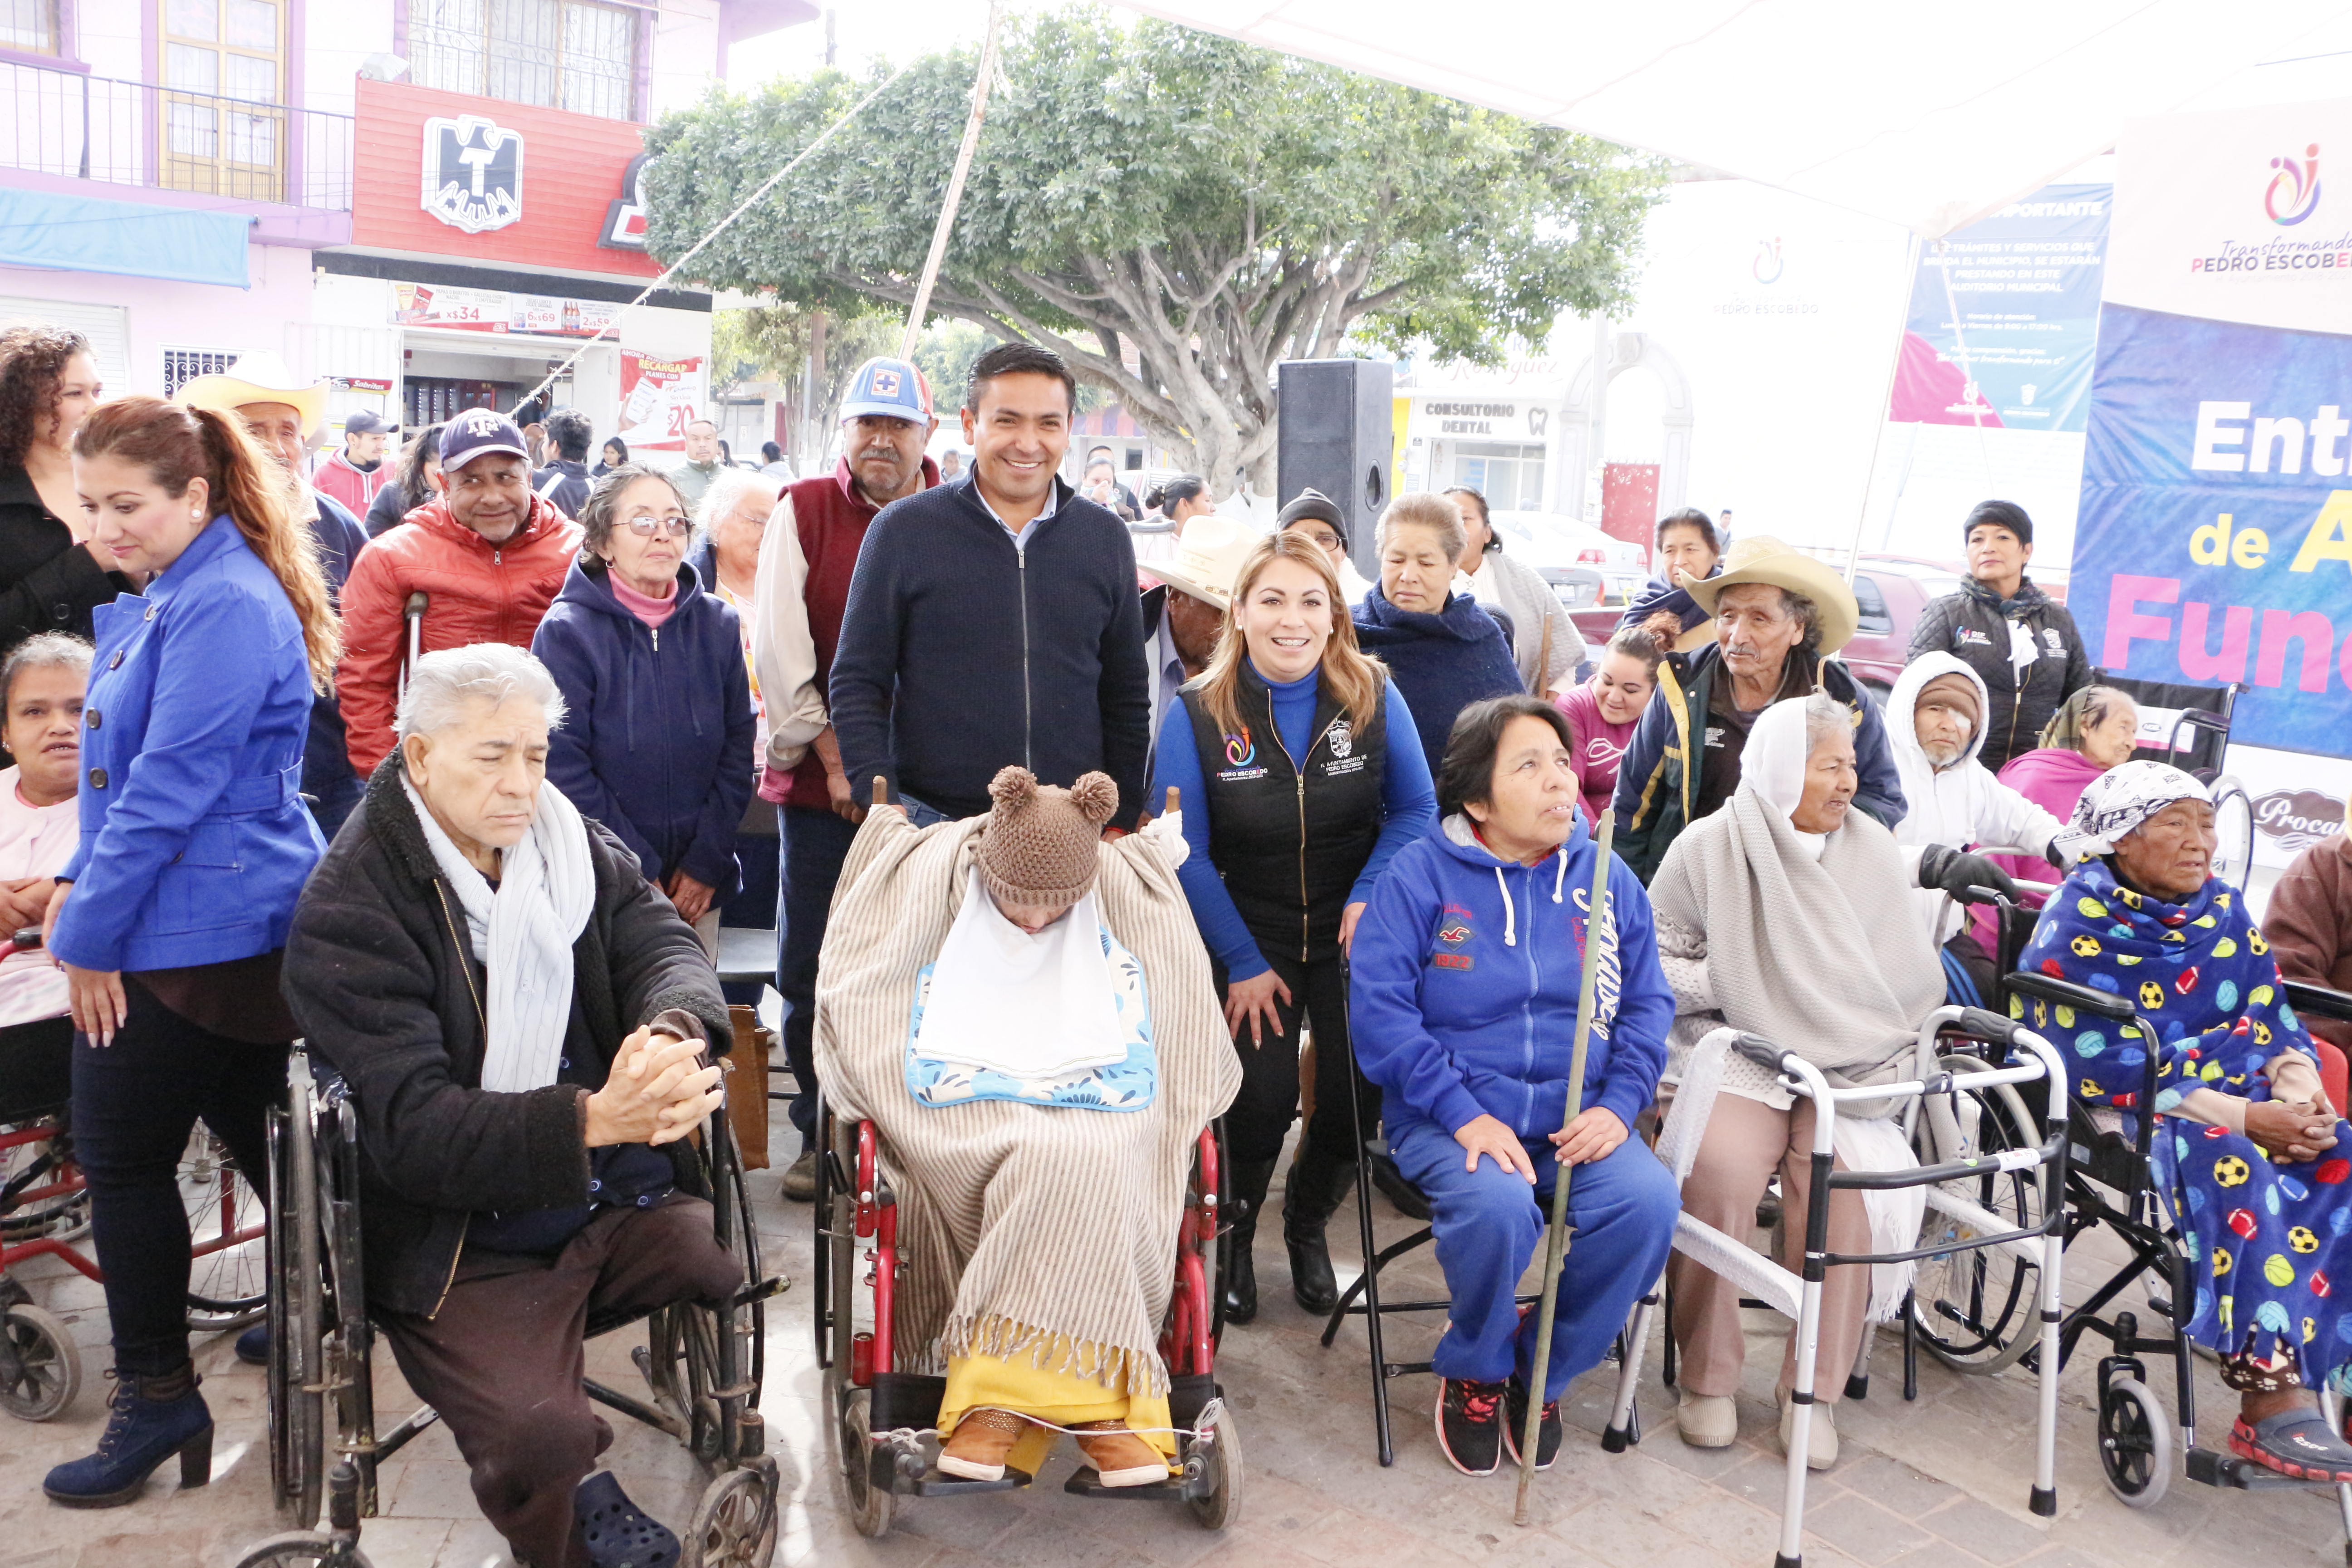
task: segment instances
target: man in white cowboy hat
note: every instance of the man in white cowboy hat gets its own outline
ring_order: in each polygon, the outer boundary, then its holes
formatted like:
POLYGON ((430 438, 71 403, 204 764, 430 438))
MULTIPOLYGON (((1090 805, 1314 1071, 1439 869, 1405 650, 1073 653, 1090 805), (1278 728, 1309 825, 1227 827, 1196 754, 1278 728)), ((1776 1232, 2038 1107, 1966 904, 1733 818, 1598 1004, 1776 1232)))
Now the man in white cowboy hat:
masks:
POLYGON ((1142 595, 1142 611, 1152 714, 1152 733, 1156 738, 1181 685, 1204 672, 1224 627, 1234 584, 1244 562, 1261 536, 1245 524, 1213 512, 1192 519, 1179 539, 1172 559, 1151 562, 1144 570, 1162 584, 1142 595))
POLYGON ((1737 790, 1747 736, 1757 715, 1776 700, 1822 689, 1853 713, 1858 787, 1852 804, 1892 829, 1907 809, 1878 707, 1841 663, 1832 658, 1858 629, 1859 610, 1852 591, 1836 571, 1773 538, 1759 535, 1734 542, 1717 576, 1698 581, 1682 574, 1679 583, 1715 620, 1715 641, 1692 654, 1678 671, 1671 662, 1659 668, 1659 682, 1624 753, 1612 805, 1620 824, 1617 851, 1647 884, 1682 828, 1717 809, 1737 790))
MULTIPOLYGON (((278 354, 263 351, 242 355, 226 372, 193 378, 180 389, 175 400, 186 406, 237 415, 258 444, 279 460, 296 515, 307 521, 318 544, 331 603, 337 606, 353 562, 369 539, 364 528, 344 503, 315 489, 307 479, 310 445, 324 423, 327 385, 323 380, 303 384, 278 354)), ((361 787, 348 763, 346 727, 336 694, 314 695, 305 752, 302 790, 323 835, 331 840, 361 797, 361 787)))

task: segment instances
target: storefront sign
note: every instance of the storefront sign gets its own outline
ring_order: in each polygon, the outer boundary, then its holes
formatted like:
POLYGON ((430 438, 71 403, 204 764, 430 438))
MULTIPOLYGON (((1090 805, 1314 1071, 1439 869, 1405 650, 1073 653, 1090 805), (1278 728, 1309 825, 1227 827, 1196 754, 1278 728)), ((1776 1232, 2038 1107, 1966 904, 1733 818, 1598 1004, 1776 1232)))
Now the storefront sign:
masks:
POLYGON ((620 393, 622 401, 619 437, 632 452, 642 450, 683 452, 687 424, 702 416, 706 377, 704 358, 663 359, 625 348, 621 353, 620 393))
MULTIPOLYGON (((2232 744, 2352 758, 2352 425, 2345 353, 2352 320, 2352 270, 2283 268, 2218 278, 2198 265, 2215 256, 2337 254, 2278 248, 2273 237, 2339 232, 2352 222, 2352 200, 2306 174, 2307 148, 2352 144, 2352 100, 2132 121, 2119 147, 2115 256, 2100 323, 2070 602, 2095 665, 2139 679, 2246 686, 2233 710, 2232 744), (2291 296, 2294 327, 2271 320, 2291 296), (2301 186, 2281 174, 2291 162, 2301 186)), ((2315 816, 2293 800, 2269 807, 2276 823, 2315 816)), ((2317 783, 2307 763, 2294 790, 2317 783)))
POLYGON ((609 328, 623 308, 615 303, 445 286, 394 282, 393 320, 398 325, 488 332, 590 338, 609 328))
POLYGON ((2052 185, 1921 249, 1889 416, 1894 422, 2082 431, 2087 413, 2113 187, 2102 184, 2052 185))
POLYGON ((646 246, 647 205, 643 181, 651 155, 641 153, 630 161, 622 177, 620 196, 608 205, 603 231, 596 242, 601 247, 645 252, 646 246))
POLYGON ((638 244, 604 245, 617 205, 635 205, 638 179, 631 168, 645 153, 642 127, 631 121, 364 78, 357 81, 355 141, 366 153, 353 166, 352 244, 362 247, 427 255, 467 265, 499 265, 643 280, 661 270, 642 250, 642 216, 635 223, 638 244))
POLYGON ((1435 422, 1433 433, 1437 436, 1543 440, 1548 428, 1550 409, 1540 405, 1524 409, 1516 403, 1451 401, 1430 401, 1422 406, 1423 417, 1435 422))
POLYGON ((523 137, 519 132, 500 127, 486 117, 472 115, 426 120, 424 132, 422 196, 423 209, 443 223, 472 235, 507 226, 522 217, 523 137))

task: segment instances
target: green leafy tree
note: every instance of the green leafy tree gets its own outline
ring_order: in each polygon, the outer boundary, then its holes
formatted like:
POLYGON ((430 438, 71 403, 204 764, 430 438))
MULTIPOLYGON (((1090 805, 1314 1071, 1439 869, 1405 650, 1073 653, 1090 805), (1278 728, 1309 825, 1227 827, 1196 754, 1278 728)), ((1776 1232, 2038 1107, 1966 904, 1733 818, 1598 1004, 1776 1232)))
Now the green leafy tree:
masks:
MULTIPOLYGON (((1495 363, 1511 340, 1542 341, 1561 310, 1604 310, 1626 302, 1643 213, 1664 193, 1664 166, 1586 137, 1153 20, 1125 25, 1083 6, 1009 23, 1004 64, 931 306, 935 312, 1058 349, 1083 380, 1117 396, 1161 445, 1191 452, 1220 496, 1246 471, 1258 489, 1271 490, 1278 362, 1423 343, 1439 356, 1495 363)), ((839 310, 877 300, 909 305, 968 110, 976 50, 929 56, 696 259, 706 281, 839 310)), ((824 72, 742 96, 719 92, 649 132, 652 249, 677 256, 878 80, 824 72)))

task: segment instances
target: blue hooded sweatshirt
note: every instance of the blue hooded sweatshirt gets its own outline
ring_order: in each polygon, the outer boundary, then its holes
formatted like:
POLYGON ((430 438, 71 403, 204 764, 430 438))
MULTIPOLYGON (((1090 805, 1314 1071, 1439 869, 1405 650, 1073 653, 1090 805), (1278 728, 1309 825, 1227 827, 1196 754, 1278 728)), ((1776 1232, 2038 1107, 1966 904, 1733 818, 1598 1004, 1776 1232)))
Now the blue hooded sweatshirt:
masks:
MULTIPOLYGON (((1597 846, 1579 813, 1567 844, 1532 868, 1497 858, 1477 840, 1465 816, 1454 815, 1392 859, 1353 936, 1351 1000, 1355 1051, 1364 1073, 1383 1089, 1383 1116, 1393 1125, 1420 1119, 1452 1135, 1484 1112, 1531 1141, 1559 1131, 1564 1122, 1583 952, 1582 946, 1597 846)), ((1652 1101, 1664 1064, 1675 1002, 1658 962, 1651 905, 1639 879, 1612 855, 1608 885, 1618 930, 1614 958, 1604 949, 1586 1065, 1583 1105, 1609 1108, 1629 1130, 1652 1101)))
POLYGON ((656 633, 619 602, 601 561, 592 572, 575 561, 534 637, 531 651, 548 666, 562 692, 570 712, 551 736, 547 776, 582 813, 604 824, 636 855, 647 878, 658 881, 679 869, 727 899, 739 885, 733 842, 755 781, 754 720, 735 610, 705 590, 691 565, 679 566, 673 612, 656 633))

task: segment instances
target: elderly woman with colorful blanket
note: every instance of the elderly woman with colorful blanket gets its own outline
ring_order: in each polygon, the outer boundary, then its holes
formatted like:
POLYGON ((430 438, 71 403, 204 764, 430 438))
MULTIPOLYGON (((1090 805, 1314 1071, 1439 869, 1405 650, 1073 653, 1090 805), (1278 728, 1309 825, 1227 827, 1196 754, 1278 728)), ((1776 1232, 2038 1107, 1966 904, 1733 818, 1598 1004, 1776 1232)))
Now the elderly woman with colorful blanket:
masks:
MULTIPOLYGON (((2242 1395, 2229 1446, 2236 1454, 2293 1477, 2352 1482, 2352 1448, 2321 1416, 2312 1390, 2352 1358, 2352 1313, 2329 1300, 2334 1280, 2352 1279, 2352 1165, 2339 1150, 2352 1134, 2322 1089, 2309 1037, 2286 1000, 2278 967, 2239 889, 2212 876, 2213 811, 2202 784, 2167 764, 2136 760, 2105 773, 2085 790, 2058 846, 2080 862, 2043 910, 2022 966, 2129 999, 2156 1037, 2154 1162, 2195 1267, 2196 1292, 2188 1334, 2221 1356, 2224 1382, 2242 1395)), ((2059 1007, 2051 1037, 2072 1047, 2084 1105, 2119 1113, 2124 1133, 2134 1134, 2151 1045, 2140 1028, 2059 1007)), ((2045 1027, 2043 1004, 2034 1003, 2034 1026, 2045 1027)))
MULTIPOLYGON (((1713 1070, 1699 1071, 1691 1046, 1726 1025, 1799 1052, 1839 1089, 1895 1079, 1909 1066, 1920 1022, 1944 999, 1944 975, 1894 834, 1853 805, 1857 781, 1852 714, 1835 698, 1818 692, 1770 704, 1759 714, 1742 752, 1740 784, 1725 806, 1678 834, 1652 886, 1662 964, 1678 1003, 1666 1079, 1703 1102, 1713 1070)), ((1746 1237, 1770 1176, 1780 1174, 1787 1214, 1782 1265, 1801 1268, 1815 1113, 1766 1069, 1736 1055, 1725 1058, 1714 1101, 1675 1112, 1705 1115, 1703 1141, 1682 1193, 1685 1211, 1728 1237, 1746 1237)), ((1746 1352, 1738 1285, 1679 1251, 1667 1265, 1682 1363, 1677 1423, 1684 1441, 1698 1447, 1727 1447, 1738 1437, 1735 1403, 1746 1352)), ((1830 1269, 1821 1301, 1819 1365, 1829 1370, 1809 1430, 1808 1465, 1823 1469, 1836 1462, 1837 1436, 1831 1416, 1874 1300, 1883 1320, 1902 1302, 1906 1280, 1854 1266, 1830 1269)), ((1830 1200, 1828 1246, 1838 1254, 1895 1251, 1914 1245, 1922 1211, 1917 1189, 1885 1193, 1837 1192, 1830 1200)), ((1886 1100, 1841 1104, 1833 1131, 1840 1166, 1873 1171, 1916 1163, 1886 1100)), ((1780 1377, 1782 1441, 1790 1439, 1796 1351, 1793 1327, 1780 1377)))
POLYGON ((945 1373, 940 1468, 950 1477, 993 1481, 1010 1467, 1032 1475, 1066 1429, 1108 1487, 1164 1481, 1176 1450, 1157 1338, 1169 1301, 1192 1148, 1202 1129, 1234 1099, 1242 1077, 1175 865, 1182 859, 1181 825, 1172 812, 1142 834, 1102 843, 1118 793, 1108 775, 1090 772, 1064 791, 1012 766, 995 775, 989 815, 917 829, 898 810, 871 811, 845 861, 820 963, 814 1042, 817 1071, 835 1109, 878 1123, 884 1160, 900 1193, 905 1272, 894 1327, 908 1370, 945 1373))

